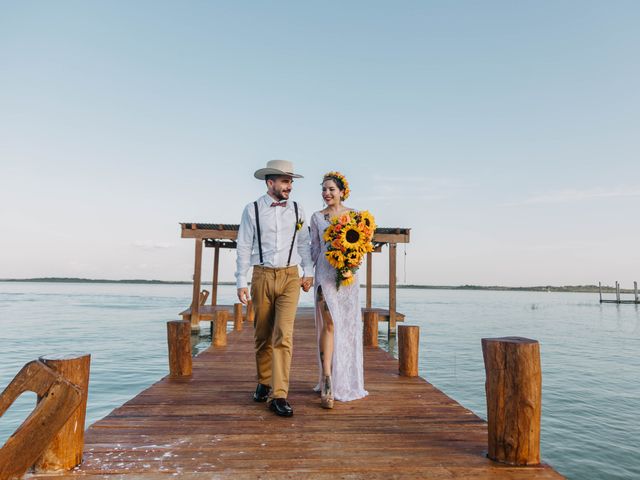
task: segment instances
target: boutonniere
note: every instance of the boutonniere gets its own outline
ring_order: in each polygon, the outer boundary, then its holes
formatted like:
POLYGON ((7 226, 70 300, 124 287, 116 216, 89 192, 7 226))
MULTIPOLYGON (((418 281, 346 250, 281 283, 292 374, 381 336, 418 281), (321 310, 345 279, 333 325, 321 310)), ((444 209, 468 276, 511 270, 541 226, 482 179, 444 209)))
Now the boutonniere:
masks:
POLYGON ((303 227, 304 221, 305 220, 299 220, 296 224, 296 230, 299 231, 303 227))

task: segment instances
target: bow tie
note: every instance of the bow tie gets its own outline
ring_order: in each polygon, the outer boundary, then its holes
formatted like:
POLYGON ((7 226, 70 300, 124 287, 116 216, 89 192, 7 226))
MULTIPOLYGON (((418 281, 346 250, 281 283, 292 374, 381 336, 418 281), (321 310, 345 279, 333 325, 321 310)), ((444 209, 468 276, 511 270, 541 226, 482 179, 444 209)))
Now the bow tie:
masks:
POLYGON ((279 202, 272 202, 271 207, 286 207, 287 202, 286 201, 283 201, 279 202))

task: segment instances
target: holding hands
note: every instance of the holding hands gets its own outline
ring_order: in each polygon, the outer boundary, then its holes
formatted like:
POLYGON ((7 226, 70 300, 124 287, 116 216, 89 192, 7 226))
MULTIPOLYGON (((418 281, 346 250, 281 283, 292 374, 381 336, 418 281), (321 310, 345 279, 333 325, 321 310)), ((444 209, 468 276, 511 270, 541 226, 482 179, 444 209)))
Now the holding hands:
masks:
POLYGON ((304 292, 308 292, 313 285, 313 277, 302 277, 300 280, 300 285, 304 292))

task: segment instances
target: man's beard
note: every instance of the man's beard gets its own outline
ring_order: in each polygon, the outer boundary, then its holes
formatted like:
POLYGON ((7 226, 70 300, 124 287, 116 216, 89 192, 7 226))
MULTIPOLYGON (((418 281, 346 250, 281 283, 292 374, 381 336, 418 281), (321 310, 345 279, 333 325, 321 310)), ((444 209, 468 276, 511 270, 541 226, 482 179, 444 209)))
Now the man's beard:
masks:
MULTIPOLYGON (((287 200, 287 197, 284 196, 282 190, 278 191, 274 191, 274 194, 279 201, 287 200)), ((290 194, 290 190, 288 193, 290 194)))

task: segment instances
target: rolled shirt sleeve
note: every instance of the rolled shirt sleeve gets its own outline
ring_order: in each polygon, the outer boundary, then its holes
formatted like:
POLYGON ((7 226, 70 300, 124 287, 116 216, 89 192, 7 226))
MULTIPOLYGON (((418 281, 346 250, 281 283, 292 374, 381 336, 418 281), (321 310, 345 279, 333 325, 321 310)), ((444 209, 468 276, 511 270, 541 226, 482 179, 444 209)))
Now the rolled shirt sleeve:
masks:
POLYGON ((251 214, 252 202, 245 207, 243 212, 238 232, 236 254, 237 254, 236 263, 236 270, 235 275, 237 288, 246 288, 248 285, 247 275, 251 265, 251 256, 253 248, 254 235, 255 231, 254 222, 251 214))

